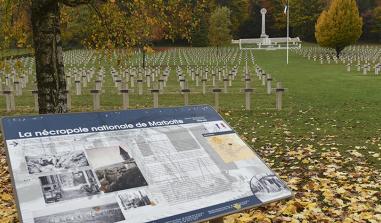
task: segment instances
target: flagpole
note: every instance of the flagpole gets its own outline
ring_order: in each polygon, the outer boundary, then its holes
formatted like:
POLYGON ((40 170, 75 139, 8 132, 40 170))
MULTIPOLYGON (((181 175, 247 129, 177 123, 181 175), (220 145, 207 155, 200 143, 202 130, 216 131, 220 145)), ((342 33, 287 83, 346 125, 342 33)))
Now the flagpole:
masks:
POLYGON ((287 64, 289 64, 289 0, 287 0, 287 64))

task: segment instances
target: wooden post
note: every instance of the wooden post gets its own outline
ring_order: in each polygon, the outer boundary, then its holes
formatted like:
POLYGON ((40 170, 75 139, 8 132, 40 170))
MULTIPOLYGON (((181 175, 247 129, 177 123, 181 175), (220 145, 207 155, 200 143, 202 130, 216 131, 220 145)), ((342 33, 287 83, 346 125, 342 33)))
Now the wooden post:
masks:
POLYGON ((34 111, 37 112, 39 111, 38 96, 38 90, 32 90, 32 94, 34 98, 34 111))
POLYGON ((282 110, 282 99, 283 93, 285 90, 282 86, 281 82, 279 82, 277 83, 276 94, 276 109, 279 110, 277 111, 282 110))
POLYGON ((245 90, 244 88, 245 96, 245 106, 246 110, 251 110, 251 95, 254 90, 255 89, 247 88, 245 90))
POLYGON ((75 81, 76 87, 76 93, 77 97, 79 95, 81 95, 81 81, 77 80, 75 81))
POLYGON ((207 79, 202 79, 202 94, 205 95, 206 93, 206 85, 207 79))
POLYGON ((90 91, 93 95, 93 110, 96 111, 100 109, 100 91, 98 90, 92 90, 90 91))
POLYGON ((123 109, 128 109, 129 107, 129 91, 128 89, 124 89, 119 91, 122 93, 123 103, 123 109))
POLYGON ((214 107, 216 111, 219 111, 219 94, 220 94, 222 90, 217 88, 218 89, 212 89, 213 94, 214 92, 215 100, 215 107, 214 107))
POLYGON ((196 77, 196 87, 200 86, 199 85, 199 74, 196 74, 195 79, 196 77))
POLYGON ((350 72, 351 70, 351 64, 349 62, 347 65, 347 72, 350 72))
POLYGON ((159 106, 159 89, 152 89, 151 92, 153 95, 153 106, 154 108, 158 108, 159 106))
POLYGON ((267 93, 269 96, 272 92, 272 80, 273 80, 270 75, 267 79, 267 93))
POLYGON ((216 74, 212 74, 212 86, 215 87, 216 85, 216 74))

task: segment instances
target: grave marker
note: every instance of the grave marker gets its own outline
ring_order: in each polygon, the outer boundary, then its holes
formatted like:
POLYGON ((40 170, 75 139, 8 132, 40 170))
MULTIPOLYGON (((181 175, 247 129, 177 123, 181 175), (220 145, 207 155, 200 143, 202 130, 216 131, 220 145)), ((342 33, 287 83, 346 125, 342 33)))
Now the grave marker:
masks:
POLYGON ((222 91, 221 89, 217 88, 213 89, 212 88, 212 93, 213 91, 215 98, 214 96, 215 105, 214 107, 216 111, 219 111, 219 95, 222 91))
POLYGON ((276 94, 276 108, 278 111, 282 110, 282 97, 285 90, 282 86, 281 82, 279 82, 277 83, 276 94))
POLYGON ((32 90, 32 94, 34 99, 34 111, 37 112, 39 111, 38 95, 38 90, 32 90))
POLYGON ((254 89, 250 88, 246 88, 245 90, 244 88, 245 96, 245 109, 247 110, 251 110, 251 94, 253 93, 254 89))
POLYGON ((90 92, 93 96, 93 109, 94 111, 98 111, 100 108, 100 91, 98 90, 91 90, 90 92))
POLYGON ((152 89, 151 92, 153 95, 153 106, 154 108, 158 108, 159 106, 159 89, 152 89))
POLYGON ((181 91, 183 95, 184 93, 184 104, 185 106, 189 105, 189 99, 190 89, 182 89, 181 91))
POLYGON ((119 91, 122 93, 123 106, 123 109, 128 109, 129 107, 129 91, 128 89, 124 89, 119 91))
POLYGON ((81 81, 77 80, 75 81, 76 87, 76 94, 77 96, 81 95, 81 81))

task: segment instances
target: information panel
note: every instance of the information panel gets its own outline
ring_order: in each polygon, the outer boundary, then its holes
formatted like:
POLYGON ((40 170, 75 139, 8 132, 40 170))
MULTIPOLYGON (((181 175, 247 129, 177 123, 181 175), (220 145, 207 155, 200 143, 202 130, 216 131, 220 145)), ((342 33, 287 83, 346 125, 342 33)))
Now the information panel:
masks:
POLYGON ((179 223, 203 221, 292 196, 291 191, 240 138, 211 106, 190 106, 186 107, 87 113, 47 115, 2 118, 2 126, 7 148, 7 155, 17 199, 17 203, 21 221, 25 223, 81 223, 127 222, 131 223, 146 222, 166 222, 179 223))

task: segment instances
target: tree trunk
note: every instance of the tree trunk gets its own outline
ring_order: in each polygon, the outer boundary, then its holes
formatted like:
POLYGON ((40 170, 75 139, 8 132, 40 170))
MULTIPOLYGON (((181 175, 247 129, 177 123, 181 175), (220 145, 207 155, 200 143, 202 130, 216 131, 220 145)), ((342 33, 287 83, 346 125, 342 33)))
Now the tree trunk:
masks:
POLYGON ((36 73, 38 93, 39 111, 40 114, 53 113, 62 113, 67 112, 66 96, 65 92, 66 88, 63 59, 63 52, 61 43, 60 20, 60 10, 58 0, 32 0, 32 17, 33 37, 35 53, 36 73))

